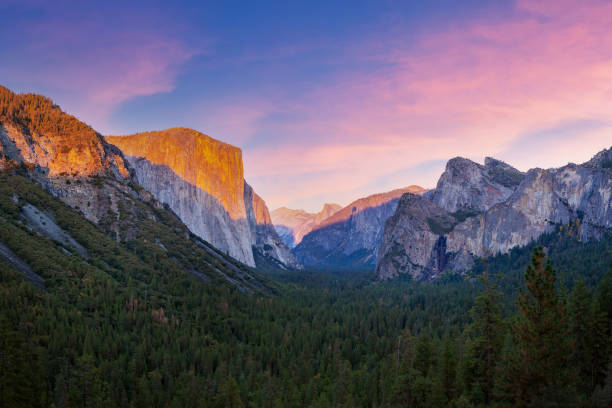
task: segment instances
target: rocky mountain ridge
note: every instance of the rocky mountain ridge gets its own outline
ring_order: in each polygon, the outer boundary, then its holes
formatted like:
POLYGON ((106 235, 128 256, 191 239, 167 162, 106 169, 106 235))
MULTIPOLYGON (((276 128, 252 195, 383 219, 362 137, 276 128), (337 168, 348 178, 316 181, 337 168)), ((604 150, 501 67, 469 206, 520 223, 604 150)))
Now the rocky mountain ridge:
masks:
POLYGON ((603 233, 612 229, 612 149, 606 149, 582 165, 570 164, 557 169, 532 169, 525 174, 499 161, 487 159, 484 166, 462 159, 450 160, 436 188, 422 197, 407 194, 402 198, 394 215, 387 221, 378 257, 377 272, 379 278, 384 279, 407 273, 415 279, 435 279, 445 271, 466 272, 472 267, 476 257, 485 257, 506 252, 515 247, 525 245, 560 226, 573 222, 579 225, 580 240, 597 239, 603 233))
POLYGON ((418 186, 408 187, 359 199, 346 206, 321 222, 315 229, 303 237, 303 241, 292 250, 299 262, 306 266, 317 268, 351 268, 370 269, 375 267, 377 255, 383 232, 385 222, 395 211, 400 197, 405 193, 411 193, 423 194, 426 190, 418 186))
MULTIPOLYGON (((298 266, 289 250, 283 246, 273 228, 260 228, 258 220, 265 219, 265 205, 259 196, 250 196, 245 206, 245 193, 240 150, 232 146, 218 142, 203 146, 191 146, 209 161, 207 171, 218 177, 207 177, 192 170, 193 162, 183 162, 185 171, 194 183, 209 187, 216 197, 177 176, 168 166, 153 164, 145 160, 124 155, 122 151, 90 127, 64 112, 48 98, 32 94, 17 94, 0 86, 0 170, 23 169, 29 178, 85 216, 118 242, 127 242, 137 238, 143 220, 157 218, 148 205, 165 212, 164 205, 169 208, 168 202, 179 203, 189 209, 189 203, 180 197, 194 197, 210 203, 210 207, 232 220, 230 214, 238 218, 238 236, 242 239, 244 254, 251 258, 237 258, 250 266, 255 266, 252 248, 259 248, 285 268, 290 264, 298 266), (247 209, 254 206, 259 210, 249 212, 257 219, 248 220, 247 209), (140 186, 139 180, 148 185, 152 192, 140 186), (224 182, 232 188, 223 188, 224 182), (252 232, 250 225, 257 225, 252 232), (228 211, 222 203, 227 203, 228 211)), ((214 232, 223 232, 224 220, 215 218, 211 213, 200 212, 199 217, 193 217, 214 232)), ((173 145, 165 144, 161 146, 170 157, 172 153, 181 154, 173 145)), ((224 235, 219 235, 218 242, 224 240, 224 235)), ((229 253, 221 247, 221 252, 229 253)))

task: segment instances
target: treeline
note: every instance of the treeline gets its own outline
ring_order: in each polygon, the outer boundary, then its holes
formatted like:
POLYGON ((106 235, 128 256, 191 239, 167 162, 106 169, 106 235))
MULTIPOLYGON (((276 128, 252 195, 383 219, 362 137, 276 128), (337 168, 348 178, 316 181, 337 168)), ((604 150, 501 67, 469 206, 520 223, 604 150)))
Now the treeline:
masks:
POLYGON ((54 104, 52 100, 46 97, 36 94, 17 94, 6 88, 0 85, 0 123, 9 123, 20 128, 27 133, 44 134, 51 137, 56 137, 60 136, 67 137, 83 138, 84 134, 93 136, 98 134, 93 129, 73 116, 62 111, 58 105, 54 104))

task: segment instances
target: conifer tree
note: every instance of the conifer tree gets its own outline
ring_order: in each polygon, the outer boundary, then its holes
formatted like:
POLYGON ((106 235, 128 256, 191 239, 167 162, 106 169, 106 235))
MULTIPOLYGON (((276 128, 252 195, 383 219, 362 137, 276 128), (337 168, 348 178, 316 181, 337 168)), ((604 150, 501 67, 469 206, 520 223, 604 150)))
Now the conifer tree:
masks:
POLYGON ((487 267, 480 278, 484 287, 482 293, 475 298, 474 306, 471 311, 473 322, 467 331, 471 337, 469 345, 468 358, 465 377, 469 381, 468 385, 470 389, 476 386, 480 388, 483 399, 484 404, 489 406, 492 399, 495 380, 496 367, 500 357, 501 348, 503 341, 503 328, 499 300, 501 296, 496 287, 491 281, 487 267))
POLYGON ((576 382, 577 388, 581 395, 591 395, 596 385, 601 384, 605 378, 606 364, 607 322, 606 314, 601 311, 598 300, 592 301, 591 296, 581 278, 576 285, 570 298, 569 311, 570 331, 572 342, 571 364, 576 374, 576 382))
POLYGON ((568 340, 567 315, 563 303, 559 301, 555 288, 555 271, 540 246, 534 249, 531 265, 527 268, 525 276, 526 289, 521 290, 518 300, 519 316, 513 327, 514 339, 518 352, 512 357, 505 380, 505 396, 517 407, 540 406, 567 406, 573 399, 568 363, 570 352, 570 344, 568 340))

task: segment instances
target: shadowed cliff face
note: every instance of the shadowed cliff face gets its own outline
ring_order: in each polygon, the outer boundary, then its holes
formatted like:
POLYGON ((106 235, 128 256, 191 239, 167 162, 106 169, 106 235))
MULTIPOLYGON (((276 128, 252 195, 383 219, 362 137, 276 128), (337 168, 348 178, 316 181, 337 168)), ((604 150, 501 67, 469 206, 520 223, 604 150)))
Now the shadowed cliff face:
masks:
MULTIPOLYGON (((458 160, 451 161, 436 190, 422 197, 406 196, 402 198, 395 214, 387 221, 380 251, 377 272, 379 278, 389 278, 406 272, 416 279, 434 279, 446 270, 457 272, 466 272, 473 266, 474 258, 504 253, 517 246, 525 246, 545 233, 554 231, 556 227, 573 222, 578 222, 580 239, 586 241, 599 238, 606 231, 612 231, 612 148, 599 153, 590 161, 582 165, 571 164, 557 169, 532 169, 526 174, 518 173, 504 163, 501 176, 521 182, 504 186, 513 189, 509 194, 498 195, 499 189, 491 195, 491 180, 480 174, 472 179, 464 176, 476 167, 469 164, 452 170, 455 174, 451 180, 446 173, 458 160), (458 206, 459 202, 470 204, 458 206), (467 169, 466 173, 460 174, 463 169, 467 169)), ((486 172, 487 164, 478 168, 486 172)))
POLYGON ((249 226, 246 215, 241 219, 233 219, 223 205, 216 197, 199 187, 185 180, 174 172, 169 166, 161 164, 154 164, 143 158, 127 155, 125 157, 133 168, 135 173, 136 182, 152 194, 156 199, 170 207, 193 233, 208 241, 216 248, 250 266, 255 265, 252 253, 249 226))
POLYGON ((276 230, 283 241, 288 247, 292 248, 299 244, 305 235, 317 227, 323 221, 341 209, 342 207, 337 204, 330 204, 326 203, 320 212, 316 213, 309 213, 301 209, 297 210, 282 207, 272 211, 271 218, 276 230))
POLYGON ((275 229, 267 207, 264 200, 245 182, 245 200, 247 215, 249 222, 251 234, 251 241, 254 251, 257 251, 260 257, 255 257, 256 263, 258 259, 262 259, 267 263, 282 269, 290 268, 297 269, 301 269, 301 265, 297 261, 293 254, 280 238, 275 229))
POLYGON ((306 266, 325 268, 337 267, 346 268, 358 268, 373 269, 376 264, 376 259, 382 236, 385 222, 395 211, 399 199, 404 193, 411 192, 422 193, 427 191, 417 186, 411 186, 406 188, 367 197, 355 201, 321 222, 315 229, 305 236, 300 244, 294 248, 294 252, 299 262, 306 266))
POLYGON ((449 212, 464 211, 471 211, 480 212, 485 211, 494 205, 507 199, 521 182, 525 174, 501 161, 487 157, 484 166, 464 158, 458 157, 448 161, 445 171, 441 176, 435 189, 428 192, 425 196, 449 212))

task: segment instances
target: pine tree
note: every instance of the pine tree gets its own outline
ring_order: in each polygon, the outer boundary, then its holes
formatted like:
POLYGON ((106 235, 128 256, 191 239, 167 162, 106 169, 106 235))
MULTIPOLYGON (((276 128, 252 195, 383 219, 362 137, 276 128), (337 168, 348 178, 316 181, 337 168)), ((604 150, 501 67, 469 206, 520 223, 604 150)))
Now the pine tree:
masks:
POLYGON ((513 327, 513 332, 517 351, 509 365, 505 383, 505 396, 517 407, 540 406, 566 406, 573 401, 568 364, 570 352, 570 345, 568 341, 567 316, 564 306, 558 299, 555 289, 555 271, 547 260, 542 248, 538 247, 533 251, 532 264, 526 269, 525 280, 527 290, 522 289, 517 302, 520 314, 513 327))
POLYGON ((496 287, 491 281, 487 267, 482 275, 481 280, 484 286, 483 292, 475 298, 474 306, 471 311, 473 322, 467 331, 471 337, 469 344, 465 378, 469 381, 468 385, 470 389, 477 385, 482 393, 484 403, 489 406, 493 397, 496 369, 500 356, 503 339, 503 328, 499 300, 501 296, 496 287))
POLYGON ((224 382, 220 384, 216 398, 216 405, 220 408, 242 408, 243 404, 240 395, 240 391, 237 383, 235 379, 230 376, 224 382))
POLYGON ((577 390, 583 394, 590 393, 592 389, 592 371, 591 367, 593 366, 591 347, 592 342, 590 336, 592 323, 590 318, 591 306, 591 302, 590 295, 582 279, 579 279, 572 292, 568 308, 570 331, 571 338, 573 345, 571 349, 571 357, 570 362, 576 373, 576 377, 577 390))
POLYGON ((596 387, 595 391, 592 397, 593 406, 596 408, 609 408, 612 404, 612 360, 608 367, 606 379, 604 384, 596 387))
POLYGON ((569 305, 570 331, 573 344, 571 358, 571 364, 577 375, 576 380, 577 390, 587 398, 592 393, 596 385, 602 384, 605 377, 606 368, 607 334, 607 318, 605 313, 601 311, 598 300, 592 301, 591 296, 581 278, 572 292, 569 305))

